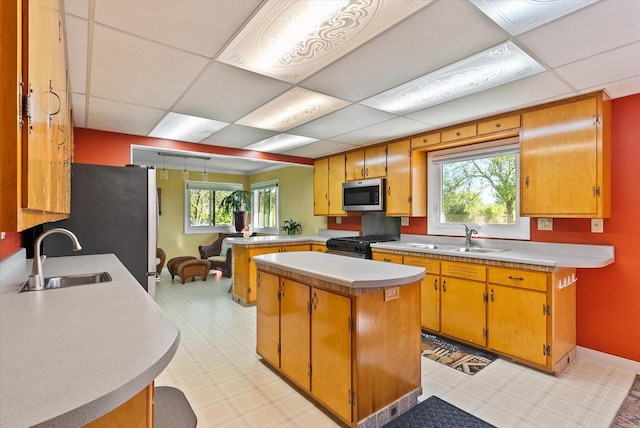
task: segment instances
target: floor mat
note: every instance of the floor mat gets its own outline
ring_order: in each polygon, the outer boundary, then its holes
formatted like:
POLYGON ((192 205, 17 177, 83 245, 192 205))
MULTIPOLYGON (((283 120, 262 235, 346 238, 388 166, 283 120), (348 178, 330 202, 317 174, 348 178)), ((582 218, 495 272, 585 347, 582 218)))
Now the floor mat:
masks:
POLYGON ((426 333, 422 333, 421 353, 423 357, 439 362, 464 373, 472 375, 478 372, 495 360, 497 356, 490 353, 484 352, 442 337, 426 333))
POLYGON ((460 428, 494 428, 496 427, 435 396, 431 396, 394 420, 385 425, 385 428, 410 428, 414 427, 427 428, 449 428, 453 427, 460 428))
POLYGON ((640 375, 636 375, 635 380, 627 396, 624 400, 610 427, 611 428, 621 428, 640 427, 640 375))

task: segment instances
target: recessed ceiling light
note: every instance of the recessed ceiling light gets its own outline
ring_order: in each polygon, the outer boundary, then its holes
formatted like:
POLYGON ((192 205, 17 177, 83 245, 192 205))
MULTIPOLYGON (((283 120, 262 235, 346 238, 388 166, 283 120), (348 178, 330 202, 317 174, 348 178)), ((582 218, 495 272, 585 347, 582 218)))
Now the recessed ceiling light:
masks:
POLYGON ((291 149, 309 144, 318 141, 318 139, 288 134, 279 134, 269 138, 250 145, 244 148, 245 149, 265 152, 280 153, 291 149))
POLYGON ((298 0, 296 1, 267 1, 258 12, 218 57, 218 61, 291 83, 297 83, 429 4, 433 0, 410 1, 348 0, 298 0))
POLYGON ((471 0, 472 3, 496 23, 513 36, 518 35, 570 13, 596 2, 598 0, 562 0, 526 1, 504 0, 471 0))
POLYGON ((335 111, 350 104, 350 102, 312 91, 296 87, 252 112, 235 123, 237 124, 275 131, 282 132, 335 111))
POLYGON ((169 112, 156 126, 148 136, 152 137, 189 142, 199 142, 228 125, 229 123, 199 117, 169 112))
POLYGON ((402 115, 410 113, 513 81, 534 75, 546 69, 542 66, 512 42, 506 42, 485 51, 464 59, 448 66, 365 100, 359 103, 387 112, 402 115))

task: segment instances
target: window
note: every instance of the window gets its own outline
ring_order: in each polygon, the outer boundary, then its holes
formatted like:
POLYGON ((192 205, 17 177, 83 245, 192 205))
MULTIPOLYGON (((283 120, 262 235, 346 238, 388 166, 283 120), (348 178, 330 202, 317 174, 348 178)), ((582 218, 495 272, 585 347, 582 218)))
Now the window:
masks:
POLYGON ((204 182, 187 182, 185 189, 185 234, 196 233, 214 233, 218 232, 236 231, 232 227, 234 214, 217 209, 221 199, 228 195, 231 191, 242 189, 241 184, 204 182))
POLYGON ((253 184, 251 185, 252 197, 252 210, 253 214, 252 221, 252 230, 264 233, 279 233, 279 208, 278 180, 253 184))
POLYGON ((476 145, 471 152, 468 147, 452 149, 429 153, 428 170, 428 226, 430 234, 458 236, 464 236, 464 224, 478 225, 479 236, 495 238, 530 239, 529 218, 519 217, 519 146, 515 140, 500 141, 476 145))

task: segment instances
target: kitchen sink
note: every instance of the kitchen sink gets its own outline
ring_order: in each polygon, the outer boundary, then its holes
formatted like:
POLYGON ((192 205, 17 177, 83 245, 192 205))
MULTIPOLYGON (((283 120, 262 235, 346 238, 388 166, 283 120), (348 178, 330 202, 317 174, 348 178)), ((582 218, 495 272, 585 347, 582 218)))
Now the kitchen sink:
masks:
POLYGON ((500 249, 483 248, 475 247, 463 247, 459 248, 456 248, 450 251, 460 252, 479 253, 489 253, 505 251, 506 250, 500 249))
MULTIPOLYGON (((111 276, 108 272, 100 272, 96 273, 73 275, 52 277, 44 279, 44 290, 74 286, 108 282, 112 282, 113 280, 111 276)), ((29 288, 28 280, 21 289, 20 292, 29 291, 36 291, 29 288)))

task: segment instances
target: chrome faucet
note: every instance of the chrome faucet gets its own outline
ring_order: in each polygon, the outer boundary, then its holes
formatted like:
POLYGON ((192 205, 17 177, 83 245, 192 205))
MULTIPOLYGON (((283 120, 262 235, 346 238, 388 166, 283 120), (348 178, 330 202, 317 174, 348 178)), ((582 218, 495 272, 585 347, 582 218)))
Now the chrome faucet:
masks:
POLYGON ((474 234, 478 234, 478 230, 475 228, 470 228, 468 225, 464 224, 463 225, 465 228, 466 244, 465 242, 466 247, 471 247, 472 245, 471 241, 473 233, 474 234))
POLYGON ((72 240, 73 246, 73 250, 76 251, 81 250, 82 248, 75 234, 68 230, 63 228, 54 228, 39 235, 35 242, 34 249, 34 258, 31 275, 29 277, 29 289, 34 290, 40 290, 44 289, 44 278, 42 272, 42 265, 47 255, 40 254, 41 243, 44 238, 52 234, 59 233, 66 235, 72 240))

